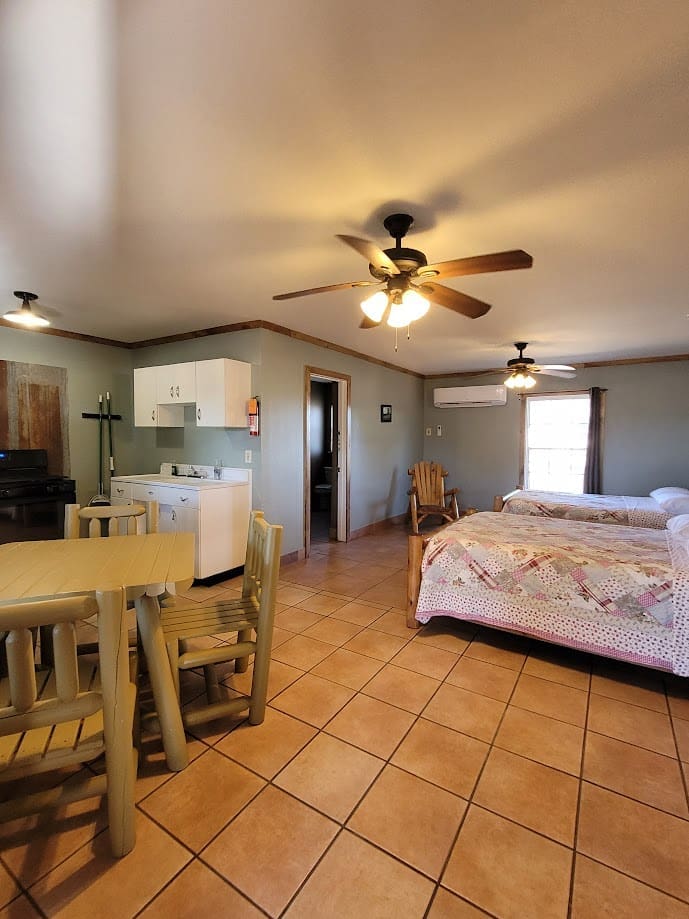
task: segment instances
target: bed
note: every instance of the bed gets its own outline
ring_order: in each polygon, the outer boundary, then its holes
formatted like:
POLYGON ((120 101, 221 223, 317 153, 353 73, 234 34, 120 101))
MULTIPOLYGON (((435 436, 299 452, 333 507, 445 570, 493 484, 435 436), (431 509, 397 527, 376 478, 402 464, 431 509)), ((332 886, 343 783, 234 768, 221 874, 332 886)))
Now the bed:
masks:
POLYGON ((409 603, 407 623, 414 628, 437 616, 448 616, 515 632, 574 648, 679 674, 689 676, 689 537, 681 538, 668 530, 620 526, 614 527, 588 522, 482 512, 448 525, 429 539, 423 552, 423 537, 409 537, 409 603))
POLYGON ((689 512, 689 490, 674 488, 669 507, 663 504, 664 497, 659 493, 657 498, 652 496, 666 489, 657 489, 647 497, 585 494, 580 495, 532 490, 516 490, 504 496, 495 496, 493 510, 511 514, 568 519, 646 528, 664 529, 668 519, 674 514, 689 512), (682 509, 673 511, 671 502, 676 499, 682 509))

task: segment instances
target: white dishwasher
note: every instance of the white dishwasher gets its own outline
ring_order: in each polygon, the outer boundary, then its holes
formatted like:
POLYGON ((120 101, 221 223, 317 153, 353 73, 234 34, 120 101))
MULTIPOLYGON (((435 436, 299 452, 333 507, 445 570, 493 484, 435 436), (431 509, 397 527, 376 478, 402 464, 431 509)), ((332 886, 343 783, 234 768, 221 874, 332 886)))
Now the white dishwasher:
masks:
POLYGON ((238 469, 238 476, 228 480, 201 479, 183 476, 168 476, 157 474, 113 477, 111 481, 111 501, 113 505, 158 500, 160 513, 159 528, 161 532, 192 532, 195 536, 195 577, 201 579, 244 565, 251 500, 250 479, 247 470, 238 469))

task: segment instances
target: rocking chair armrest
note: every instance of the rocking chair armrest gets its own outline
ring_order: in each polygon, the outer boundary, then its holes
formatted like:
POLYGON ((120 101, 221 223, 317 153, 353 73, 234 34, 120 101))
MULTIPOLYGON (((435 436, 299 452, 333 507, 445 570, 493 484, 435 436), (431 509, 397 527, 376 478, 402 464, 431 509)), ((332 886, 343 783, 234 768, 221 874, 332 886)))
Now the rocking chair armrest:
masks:
POLYGON ((414 486, 409 490, 407 491, 407 495, 410 496, 414 495, 418 495, 418 492, 416 486, 414 486))
POLYGON ((444 493, 444 497, 455 495, 459 493, 460 489, 456 488, 452 488, 444 493))

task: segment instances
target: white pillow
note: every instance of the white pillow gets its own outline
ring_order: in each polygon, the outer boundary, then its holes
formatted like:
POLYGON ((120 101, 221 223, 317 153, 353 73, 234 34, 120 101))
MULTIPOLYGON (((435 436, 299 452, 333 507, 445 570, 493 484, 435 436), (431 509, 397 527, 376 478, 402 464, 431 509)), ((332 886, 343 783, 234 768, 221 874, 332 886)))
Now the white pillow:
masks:
POLYGON ((689 514, 689 495, 680 495, 673 497, 669 497, 663 498, 658 501, 664 512, 671 516, 689 514))
POLYGON ((666 528, 675 536, 683 538, 689 538, 689 513, 685 513, 680 515, 674 516, 669 519, 666 524, 666 528))
POLYGON ((669 486, 655 489, 649 493, 651 498, 655 499, 657 502, 662 503, 662 498, 670 498, 680 496, 685 496, 689 495, 689 489, 677 486, 669 486))

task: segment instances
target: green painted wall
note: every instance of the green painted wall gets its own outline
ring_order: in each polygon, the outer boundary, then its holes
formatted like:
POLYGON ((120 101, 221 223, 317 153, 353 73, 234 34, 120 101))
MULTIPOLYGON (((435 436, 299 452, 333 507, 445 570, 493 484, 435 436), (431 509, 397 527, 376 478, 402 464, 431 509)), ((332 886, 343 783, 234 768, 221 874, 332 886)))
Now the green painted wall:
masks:
MULTIPOLYGON (((609 494, 646 495, 655 487, 672 484, 689 487, 689 361, 679 361, 583 369, 574 380, 559 380, 551 377, 541 378, 533 392, 553 392, 599 386, 608 389, 603 464, 603 491, 609 494)), ((518 396, 509 393, 507 406, 451 409, 434 409, 432 390, 437 387, 500 383, 504 377, 497 375, 470 381, 456 378, 424 381, 425 426, 433 428, 433 435, 425 438, 424 458, 442 462, 449 471, 449 484, 461 487, 463 506, 476 506, 480 509, 491 509, 493 495, 505 493, 515 487, 518 481, 520 417, 518 396), (435 435, 437 423, 443 426, 443 437, 435 435)))
POLYGON ((130 407, 131 379, 131 353, 119 348, 92 344, 34 332, 0 327, 0 359, 62 367, 66 368, 69 409, 69 432, 71 467, 70 475, 77 481, 79 503, 86 503, 97 492, 97 440, 98 422, 80 418, 83 411, 97 411, 99 393, 111 392, 113 410, 126 416, 123 421, 114 423, 115 452, 118 471, 129 471, 133 463, 134 443, 130 407))

